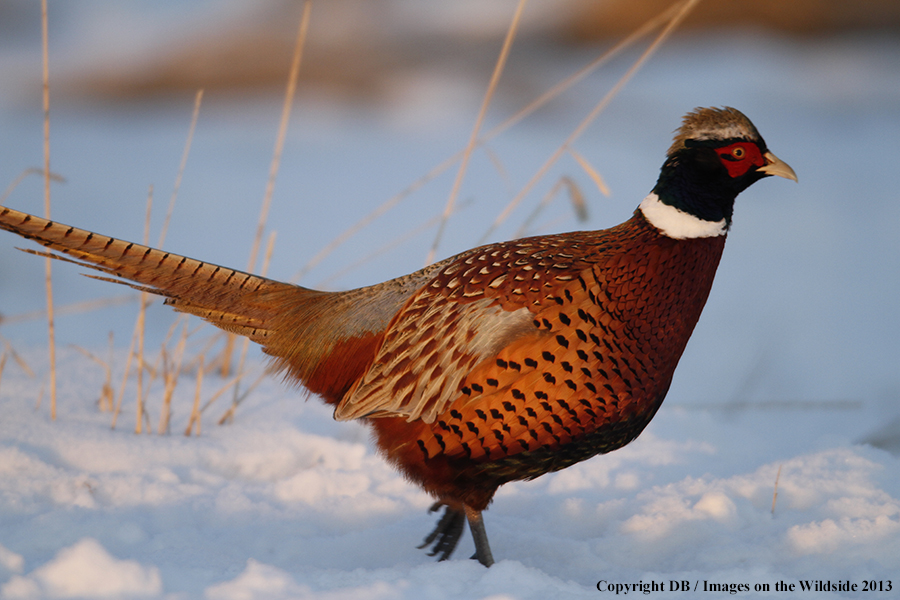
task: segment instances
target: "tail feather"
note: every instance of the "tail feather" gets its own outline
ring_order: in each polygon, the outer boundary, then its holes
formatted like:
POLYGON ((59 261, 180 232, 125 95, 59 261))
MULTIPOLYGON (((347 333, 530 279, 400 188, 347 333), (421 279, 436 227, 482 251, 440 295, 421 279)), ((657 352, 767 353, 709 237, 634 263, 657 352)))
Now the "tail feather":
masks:
POLYGON ((196 315, 227 331, 245 336, 263 346, 264 351, 273 357, 277 368, 331 403, 336 403, 362 374, 374 355, 388 322, 405 299, 404 290, 396 291, 397 286, 389 287, 382 302, 375 287, 347 292, 327 293, 281 282, 68 226, 0 206, 0 227, 44 246, 53 252, 26 251, 92 268, 103 274, 92 276, 163 296, 168 304, 179 311, 196 315), (357 302, 360 297, 368 298, 368 302, 357 302))
POLYGON ((52 257, 95 269, 112 277, 96 277, 167 297, 167 303, 178 310, 199 316, 226 330, 245 335, 254 341, 263 344, 271 332, 267 326, 272 324, 272 316, 267 308, 251 299, 276 292, 292 293, 299 297, 314 291, 242 272, 61 224, 3 207, 0 211, 0 227, 34 241, 51 250, 65 254, 69 259, 50 252, 29 251, 34 254, 52 257))

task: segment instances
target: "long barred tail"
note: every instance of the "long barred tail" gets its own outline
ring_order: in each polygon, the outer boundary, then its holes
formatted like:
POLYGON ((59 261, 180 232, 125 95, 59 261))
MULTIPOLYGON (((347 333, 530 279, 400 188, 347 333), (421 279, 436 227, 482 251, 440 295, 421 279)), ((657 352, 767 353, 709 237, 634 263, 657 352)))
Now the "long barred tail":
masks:
POLYGON ((299 295, 313 291, 211 264, 62 224, 4 207, 0 207, 0 227, 70 257, 66 259, 54 253, 29 250, 24 251, 68 261, 97 270, 111 277, 98 277, 167 297, 166 302, 178 310, 199 316, 228 331, 247 336, 254 341, 265 345, 270 332, 267 326, 271 311, 252 298, 265 298, 274 292, 291 291, 299 295))
POLYGON ((387 315, 362 324, 353 320, 352 292, 328 293, 280 282, 65 225, 5 207, 0 207, 0 228, 34 241, 51 251, 24 251, 73 263, 102 272, 98 278, 164 296, 167 303, 177 310, 198 316, 227 331, 245 336, 263 346, 264 351, 274 358, 276 368, 287 371, 289 377, 303 384, 329 402, 337 402, 361 372, 373 352, 387 315), (353 356, 340 355, 348 343, 354 348, 353 356))

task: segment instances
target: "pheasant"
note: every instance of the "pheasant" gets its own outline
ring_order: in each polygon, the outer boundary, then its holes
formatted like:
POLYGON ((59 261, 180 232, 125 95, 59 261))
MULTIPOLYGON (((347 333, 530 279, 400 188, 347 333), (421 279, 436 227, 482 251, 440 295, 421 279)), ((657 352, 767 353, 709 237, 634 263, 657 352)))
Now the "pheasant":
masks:
POLYGON ((372 427, 378 449, 401 473, 431 494, 446 511, 423 545, 442 561, 450 557, 468 520, 479 562, 489 567, 493 560, 482 517, 498 487, 510 481, 529 480, 619 448, 635 439, 657 412, 667 392, 676 367, 709 294, 731 222, 735 196, 759 179, 772 175, 798 180, 792 169, 770 152, 751 120, 734 108, 698 108, 683 117, 655 186, 627 221, 610 229, 525 238, 475 248, 394 280, 350 291, 323 292, 288 284, 108 237, 0 207, 0 226, 64 255, 45 253, 96 269, 107 279, 160 295, 177 311, 190 313, 260 344, 277 368, 334 407, 335 420, 360 419, 372 427))

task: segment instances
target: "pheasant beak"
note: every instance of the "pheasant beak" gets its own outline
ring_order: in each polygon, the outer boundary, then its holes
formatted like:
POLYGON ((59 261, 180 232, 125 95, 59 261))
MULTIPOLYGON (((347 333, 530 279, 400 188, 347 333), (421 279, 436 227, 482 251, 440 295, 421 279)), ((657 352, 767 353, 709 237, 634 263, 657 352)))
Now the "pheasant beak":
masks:
POLYGON ((798 182, 798 178, 792 168, 786 163, 782 161, 771 152, 767 152, 763 155, 766 160, 766 164, 757 170, 767 175, 773 175, 783 177, 798 182))

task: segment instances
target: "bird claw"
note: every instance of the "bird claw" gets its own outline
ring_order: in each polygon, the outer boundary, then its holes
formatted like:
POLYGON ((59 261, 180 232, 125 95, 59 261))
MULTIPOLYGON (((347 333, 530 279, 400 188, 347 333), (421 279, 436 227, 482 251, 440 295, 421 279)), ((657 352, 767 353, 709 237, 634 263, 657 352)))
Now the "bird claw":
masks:
POLYGON ((417 548, 422 549, 434 545, 428 556, 438 556, 438 561, 444 561, 449 559, 456 547, 463 533, 465 521, 464 513, 453 509, 441 502, 437 502, 429 508, 429 513, 437 512, 441 506, 445 507, 444 513, 439 520, 435 528, 417 548))

